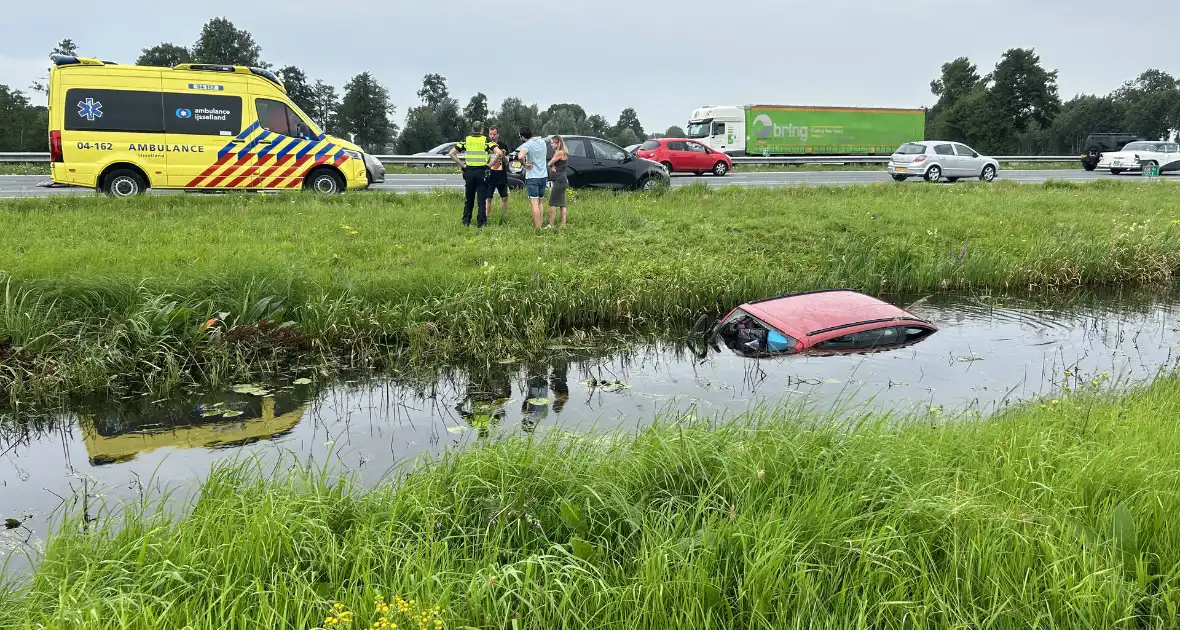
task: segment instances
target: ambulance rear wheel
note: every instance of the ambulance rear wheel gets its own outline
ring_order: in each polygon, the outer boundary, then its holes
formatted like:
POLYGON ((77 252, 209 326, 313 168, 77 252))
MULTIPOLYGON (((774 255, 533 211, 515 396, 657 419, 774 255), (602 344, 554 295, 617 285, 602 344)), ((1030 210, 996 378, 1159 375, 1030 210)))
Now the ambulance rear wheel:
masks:
POLYGON ((147 187, 139 173, 129 169, 119 169, 107 175, 102 188, 103 192, 112 197, 130 197, 143 194, 147 187))
POLYGON ((305 180, 305 189, 321 194, 338 194, 344 192, 345 184, 342 177, 334 171, 326 169, 322 169, 314 172, 305 180))

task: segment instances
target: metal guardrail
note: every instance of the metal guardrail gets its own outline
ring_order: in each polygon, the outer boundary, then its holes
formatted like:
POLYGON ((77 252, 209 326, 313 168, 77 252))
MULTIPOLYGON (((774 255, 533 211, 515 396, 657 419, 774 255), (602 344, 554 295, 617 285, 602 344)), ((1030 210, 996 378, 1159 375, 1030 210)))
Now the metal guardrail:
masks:
POLYGON ((0 152, 0 163, 23 163, 46 162, 50 161, 49 153, 8 153, 0 152))
MULTIPOLYGON (((737 165, 745 164, 754 165, 794 165, 817 164, 821 165, 856 164, 883 164, 888 162, 890 156, 867 156, 801 155, 799 156, 773 156, 769 157, 755 156, 733 157, 733 162, 737 165)), ((392 165, 441 166, 453 166, 453 161, 446 156, 394 155, 375 155, 383 164, 392 165)), ((1081 160, 1078 155, 1068 156, 994 156, 998 162, 1018 162, 1037 163, 1070 162, 1081 160)), ((48 162, 50 158, 48 153, 0 153, 0 163, 39 163, 48 162)))

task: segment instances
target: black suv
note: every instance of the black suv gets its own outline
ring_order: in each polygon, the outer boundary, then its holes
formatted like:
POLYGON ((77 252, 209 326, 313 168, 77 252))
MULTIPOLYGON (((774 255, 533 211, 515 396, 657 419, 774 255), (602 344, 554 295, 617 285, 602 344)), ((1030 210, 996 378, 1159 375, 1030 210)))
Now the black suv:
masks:
POLYGON ((1099 161, 1101 153, 1120 151, 1126 144, 1144 139, 1137 135, 1124 133, 1099 133, 1088 135, 1085 141, 1082 158, 1082 166, 1087 171, 1094 171, 1099 161))
MULTIPOLYGON (((563 136, 569 155, 566 171, 571 188, 600 188, 634 190, 647 190, 654 186, 670 183, 670 175, 660 163, 633 156, 614 143, 596 137, 580 136, 563 136)), ((509 167, 509 185, 515 189, 524 186, 522 166, 514 157, 509 167)), ((553 157, 553 149, 546 136, 547 160, 553 157)))

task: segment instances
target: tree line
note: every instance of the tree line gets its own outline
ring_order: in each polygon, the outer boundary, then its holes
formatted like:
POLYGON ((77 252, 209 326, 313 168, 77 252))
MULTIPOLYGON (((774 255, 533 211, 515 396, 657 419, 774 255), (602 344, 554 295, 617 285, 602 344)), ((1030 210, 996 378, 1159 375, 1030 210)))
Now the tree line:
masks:
MULTIPOLYGON (((226 18, 214 18, 204 25, 194 44, 186 46, 165 42, 143 49, 135 65, 169 67, 186 62, 251 66, 270 69, 282 79, 291 100, 328 134, 349 138, 371 153, 415 153, 464 136, 475 119, 505 128, 504 137, 514 139, 519 128, 526 126, 539 133, 583 133, 606 138, 625 146, 648 139, 634 109, 626 107, 613 124, 600 115, 588 113, 577 104, 556 104, 543 110, 516 97, 505 98, 498 109, 491 112, 485 93, 474 94, 463 108, 449 92, 445 76, 427 73, 418 94, 421 102, 407 111, 402 128, 393 121, 396 110, 385 87, 368 71, 352 77, 339 93, 336 87, 320 79, 313 81, 297 65, 276 66, 264 60, 261 48, 249 32, 238 28, 226 18)), ((48 111, 45 107, 32 105, 26 92, 0 84, 0 151, 44 152, 47 148, 48 111)), ((51 52, 55 54, 80 55, 76 42, 65 38, 51 52)), ((32 91, 46 93, 45 76, 31 86, 32 91)), ((667 131, 682 135, 681 129, 673 127, 667 131)))
MULTIPOLYGON (((386 88, 368 71, 353 76, 339 93, 336 87, 320 79, 312 80, 296 64, 276 67, 263 59, 262 50, 251 34, 222 17, 207 21, 191 46, 165 42, 143 49, 135 64, 167 67, 182 63, 212 63, 261 67, 274 70, 283 80, 291 100, 328 133, 351 139, 370 152, 412 154, 464 137, 474 119, 502 127, 504 138, 515 139, 518 128, 527 127, 540 134, 583 134, 606 138, 624 147, 653 137, 685 135, 682 129, 673 125, 661 134, 646 134, 634 108, 624 108, 614 122, 575 103, 556 103, 544 109, 516 97, 505 98, 494 111, 482 91, 470 97, 464 106, 450 93, 445 76, 427 73, 417 94, 419 102, 408 109, 400 126, 393 121, 396 111, 386 88)), ((1124 132, 1162 140, 1180 128, 1180 80, 1165 72, 1152 68, 1106 95, 1080 94, 1063 103, 1058 95, 1057 70, 1047 70, 1032 49, 1013 48, 1005 52, 990 74, 980 75, 978 67, 964 56, 945 63, 930 88, 937 101, 927 112, 925 137, 964 142, 988 154, 1077 154, 1089 133, 1124 132)), ((0 151, 47 151, 48 113, 46 107, 33 105, 25 92, 0 84, 0 151)), ((65 38, 51 51, 55 54, 79 55, 77 43, 65 38)), ((44 94, 46 76, 29 88, 44 94)))
POLYGON ((1086 136, 1092 133, 1132 133, 1148 139, 1166 139, 1180 129, 1180 81, 1166 72, 1151 68, 1106 95, 1080 94, 1063 103, 1059 97, 1057 81, 1058 71, 1045 69, 1033 49, 1012 48, 1006 51, 990 73, 981 76, 977 66, 964 56, 941 65, 941 75, 929 85, 938 100, 926 113, 926 138, 963 142, 983 152, 995 155, 1073 155, 1083 151, 1086 136))

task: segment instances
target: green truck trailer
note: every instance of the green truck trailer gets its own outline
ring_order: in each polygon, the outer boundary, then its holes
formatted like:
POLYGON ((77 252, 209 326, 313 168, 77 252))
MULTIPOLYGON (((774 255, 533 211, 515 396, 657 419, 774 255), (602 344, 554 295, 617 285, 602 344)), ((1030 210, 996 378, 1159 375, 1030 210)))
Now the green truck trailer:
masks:
POLYGON ((732 155, 867 155, 890 154, 903 143, 924 140, 925 109, 782 106, 778 105, 747 105, 743 106, 711 106, 695 109, 688 123, 687 135, 716 150, 732 155))

